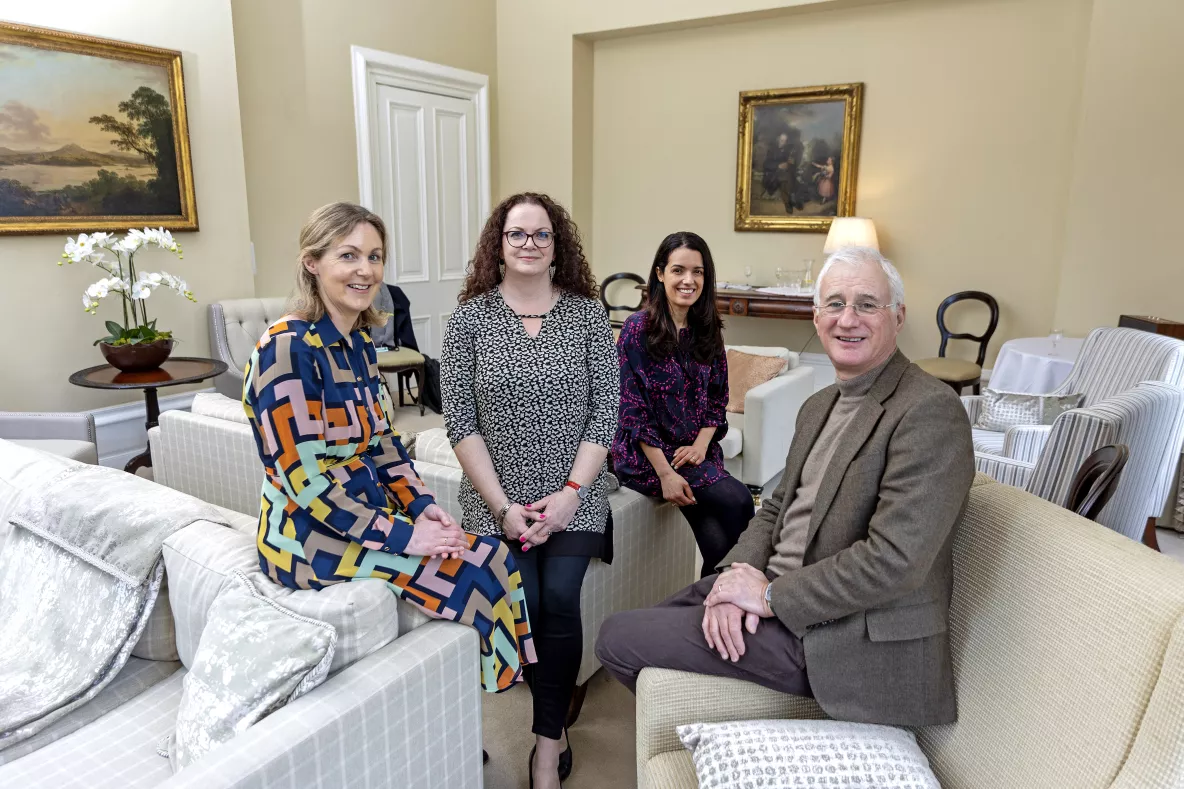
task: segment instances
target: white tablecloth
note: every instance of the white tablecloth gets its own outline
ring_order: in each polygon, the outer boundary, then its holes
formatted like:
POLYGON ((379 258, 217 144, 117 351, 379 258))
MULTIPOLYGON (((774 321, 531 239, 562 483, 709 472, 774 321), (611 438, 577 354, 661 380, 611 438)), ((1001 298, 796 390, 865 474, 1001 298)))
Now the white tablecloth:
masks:
POLYGON ((1046 337, 1013 339, 1003 344, 998 355, 987 385, 992 390, 1029 393, 1046 393, 1054 391, 1068 376, 1076 360, 1084 340, 1080 338, 1064 338, 1058 341, 1054 356, 1052 339, 1046 337))

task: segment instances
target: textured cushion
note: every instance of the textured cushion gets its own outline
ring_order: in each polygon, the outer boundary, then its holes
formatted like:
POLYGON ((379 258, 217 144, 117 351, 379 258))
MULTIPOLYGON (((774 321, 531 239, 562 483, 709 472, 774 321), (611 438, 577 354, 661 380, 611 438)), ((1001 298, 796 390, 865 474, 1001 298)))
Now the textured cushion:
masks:
MULTIPOLYGON (((33 736, 0 751, 0 765, 5 765, 42 748, 88 725, 134 699, 155 685, 167 679, 181 668, 181 663, 139 659, 134 657, 129 659, 119 674, 90 701, 67 714, 33 736)), ((0 770, 0 786, 6 786, 3 772, 0 770)))
POLYGON ((769 346, 725 345, 725 350, 732 350, 753 355, 764 356, 774 356, 782 359, 785 364, 780 372, 800 366, 800 355, 783 347, 769 346))
POLYGON ((718 789, 747 789, 758 786, 794 786, 799 781, 817 776, 815 785, 862 787, 866 789, 941 789, 912 733, 906 730, 887 726, 824 720, 752 720, 726 723, 698 723, 679 726, 677 732, 684 746, 692 752, 700 786, 718 789))
POLYGON ((983 390, 981 410, 973 427, 985 430, 1004 432, 1011 427, 1022 425, 1051 425, 1063 412, 1079 407, 1084 397, 1081 393, 1060 395, 1016 393, 995 390, 988 388, 983 390))
POLYGON ((401 348, 397 350, 385 351, 377 353, 377 363, 380 370, 387 370, 395 368, 423 364, 425 360, 422 354, 410 348, 401 348))
POLYGON ((452 468, 461 468, 444 428, 432 428, 416 434, 414 459, 452 468))
POLYGON ((97 449, 95 444, 88 441, 57 439, 9 439, 12 443, 33 449, 85 463, 94 465, 98 463, 97 449))
POLYGON ((954 358, 933 357, 919 360, 915 362, 923 371, 943 381, 957 382, 972 380, 981 377, 981 367, 972 362, 954 358))
POLYGON ((223 419, 244 424, 250 424, 241 402, 221 394, 208 392, 196 393, 189 410, 194 414, 223 419))
POLYGON ((774 378, 785 369, 785 361, 778 356, 758 355, 742 352, 730 347, 727 351, 729 398, 727 406, 729 412, 744 413, 744 399, 749 390, 774 378))
POLYGON ((171 536, 165 543, 166 572, 172 586, 173 611, 177 632, 176 642, 179 656, 186 666, 191 666, 211 605, 229 581, 233 571, 241 571, 251 579, 259 593, 298 614, 331 624, 337 632, 338 640, 331 670, 336 671, 377 650, 398 636, 398 601, 392 589, 378 578, 332 585, 322 590, 292 590, 273 582, 259 570, 259 561, 254 536, 201 521, 171 536))
POLYGON ((176 646, 176 634, 175 623, 172 615, 169 594, 168 578, 166 574, 163 580, 151 614, 139 640, 131 652, 134 657, 157 661, 178 661, 179 657, 176 646))
POLYGON ((235 571, 233 583, 214 602, 190 672, 185 677, 177 715, 176 732, 169 742, 168 753, 173 770, 180 770, 276 710, 318 686, 328 675, 337 636, 331 625, 300 616, 259 594, 245 574, 235 571))

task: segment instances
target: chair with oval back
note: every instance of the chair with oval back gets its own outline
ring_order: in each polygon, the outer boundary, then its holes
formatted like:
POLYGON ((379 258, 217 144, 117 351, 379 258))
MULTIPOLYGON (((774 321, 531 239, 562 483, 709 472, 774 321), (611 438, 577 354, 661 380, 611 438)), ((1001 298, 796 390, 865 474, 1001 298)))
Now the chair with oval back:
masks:
POLYGON ((641 309, 644 303, 644 295, 639 295, 637 306, 615 305, 609 303, 606 296, 607 290, 612 283, 622 280, 631 281, 644 287, 645 279, 639 275, 631 272, 619 272, 609 276, 601 283, 600 292, 600 299, 609 317, 611 327, 615 329, 621 329, 624 323, 624 319, 617 319, 613 317, 613 312, 625 312, 631 314, 641 309))
POLYGON ((916 364, 926 372, 950 385, 960 394, 964 387, 972 385, 974 394, 980 394, 982 369, 988 345, 998 325, 999 319, 999 307, 997 301, 990 294, 980 291, 963 291, 951 295, 942 302, 937 311, 937 322, 941 337, 938 357, 916 360, 916 364), (990 310, 989 324, 984 334, 951 333, 945 323, 945 313, 950 306, 962 300, 974 300, 984 302, 990 310), (945 357, 949 340, 968 340, 980 343, 976 362, 945 357))

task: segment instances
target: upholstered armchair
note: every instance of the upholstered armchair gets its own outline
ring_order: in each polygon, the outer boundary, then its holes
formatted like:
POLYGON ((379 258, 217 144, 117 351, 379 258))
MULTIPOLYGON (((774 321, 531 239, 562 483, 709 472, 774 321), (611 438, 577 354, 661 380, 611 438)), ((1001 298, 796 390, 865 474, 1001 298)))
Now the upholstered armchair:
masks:
MULTIPOLYGON (((1116 443, 1127 444, 1131 456, 1114 496, 1100 514, 1097 522, 1139 541, 1143 536, 1148 518, 1160 516, 1168 499, 1184 439, 1184 341, 1126 328, 1098 328, 1089 333, 1072 373, 1054 394, 1084 394, 1081 407, 1062 414, 1051 426, 1014 426, 1005 433, 973 429, 977 469, 1006 484, 1013 485, 1064 507, 1074 474, 1087 457, 1101 446, 1116 443)), ((982 397, 962 397, 972 424, 979 418, 982 397)))
POLYGON ((224 300, 211 304, 209 310, 209 333, 210 347, 214 355, 228 365, 228 372, 215 378, 215 386, 218 392, 236 400, 241 400, 244 371, 257 342, 270 325, 284 314, 286 300, 282 298, 224 300))
POLYGON ((0 438, 24 446, 90 464, 98 464, 96 429, 93 414, 84 413, 0 412, 0 438))
POLYGON ((781 347, 725 346, 729 349, 755 355, 780 357, 785 363, 779 374, 772 379, 749 390, 744 397, 744 413, 727 412, 729 431, 720 442, 728 472, 750 487, 761 488, 783 468, 795 430, 797 414, 802 405, 814 392, 813 368, 800 364, 799 355, 781 347))

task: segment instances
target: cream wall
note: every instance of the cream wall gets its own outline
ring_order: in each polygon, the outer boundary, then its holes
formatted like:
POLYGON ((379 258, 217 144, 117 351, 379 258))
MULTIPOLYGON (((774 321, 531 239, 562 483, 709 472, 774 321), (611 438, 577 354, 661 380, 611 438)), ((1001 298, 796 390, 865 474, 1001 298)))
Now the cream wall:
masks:
POLYGON ((1094 325, 1115 325, 1120 314, 1155 314, 1184 321, 1184 257, 1177 233, 1181 224, 1181 185, 1184 181, 1184 145, 1180 144, 1184 120, 1181 83, 1184 67, 1184 3, 1179 0, 1094 0, 1084 92, 1076 136, 1074 175, 1070 191, 1064 260, 1055 322, 1067 333, 1081 335, 1094 325))
POLYGON ((495 0, 339 0, 232 0, 233 9, 251 221, 257 266, 256 291, 260 296, 287 296, 293 283, 299 229, 310 212, 327 202, 359 199, 350 46, 358 45, 489 75, 492 95, 491 163, 495 190, 497 181, 497 118, 495 0))
MULTIPOLYGON (((1003 322, 989 358, 1008 337, 1046 333, 1055 321, 1072 334, 1115 322, 1119 312, 1156 311, 1181 319, 1178 255, 1171 254, 1169 210, 1180 203, 1169 190, 1183 179, 1184 164, 1171 136, 1181 125, 1178 91, 1184 6, 1177 0, 903 0, 891 2, 708 0, 689 2, 498 0, 499 80, 503 96, 538 90, 551 100, 529 115, 502 113, 500 155, 502 192, 536 187, 571 203, 591 244, 597 273, 645 269, 662 234, 676 228, 696 229, 706 235, 727 275, 735 277, 749 259, 768 258, 768 267, 820 255, 822 236, 732 232, 736 97, 741 89, 862 81, 867 86, 857 210, 876 219, 885 251, 900 263, 913 311, 901 344, 913 356, 933 354, 938 340, 933 315, 941 296, 968 287, 988 288, 1003 301, 1003 322), (1125 134, 1134 141, 1128 157, 1112 155, 1106 143, 1125 134), (512 46, 525 24, 536 32, 530 47, 512 46), (592 188, 578 180, 588 168, 594 173, 592 188)), ((810 333, 803 324, 732 318, 730 339, 801 346, 810 333)))
MULTIPOLYGON (((0 3, 0 19, 182 51, 200 231, 176 234, 185 252, 183 261, 159 250, 146 251, 136 262, 146 270, 165 269, 186 279, 200 303, 194 305, 169 292, 159 291, 148 303, 161 328, 171 329, 179 340, 177 355, 208 356, 206 305, 212 300, 250 296, 254 291, 249 262, 249 233, 230 0, 204 0, 200 3, 171 0, 40 0, 34 3, 5 0, 0 3)), ((110 298, 102 302, 97 317, 82 312, 81 295, 86 286, 100 277, 98 270, 88 266, 56 267, 66 235, 57 234, 41 236, 0 237, 0 266, 3 270, 0 306, 8 330, 0 349, 0 410, 74 411, 139 400, 139 393, 112 393, 70 386, 66 378, 76 370, 104 362, 91 341, 105 334, 102 321, 120 316, 117 302, 110 298)))
MULTIPOLYGON (((915 358, 935 354, 939 338, 933 315, 940 301, 952 292, 969 289, 990 291, 1002 305, 1001 333, 1010 337, 1046 333, 1058 286, 1058 265, 1071 163, 1069 146, 1049 143, 1073 138, 1089 6, 1081 0, 981 0, 955 3, 913 0, 878 6, 798 14, 781 18, 601 41, 595 43, 593 133, 593 235, 598 278, 620 269, 647 273, 655 249, 665 233, 681 229, 698 231, 711 245, 721 279, 744 282, 743 267, 752 266, 754 283, 773 284, 775 266, 794 267, 807 257, 821 267, 824 234, 733 231, 738 92, 753 89, 865 82, 865 99, 856 212, 875 219, 883 248, 902 271, 911 312, 900 346, 915 358)), ((814 329, 807 322, 729 318, 728 341, 804 348, 814 329)))

